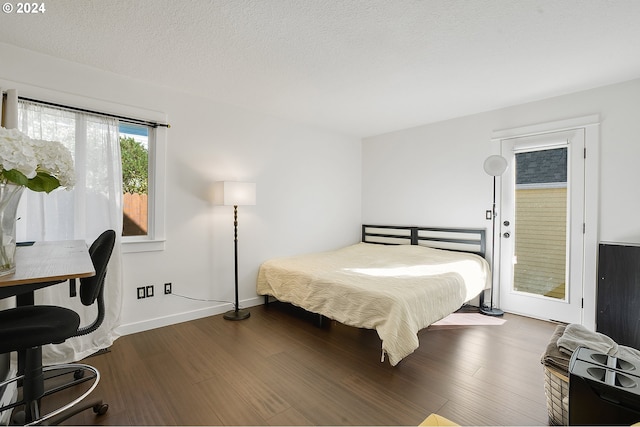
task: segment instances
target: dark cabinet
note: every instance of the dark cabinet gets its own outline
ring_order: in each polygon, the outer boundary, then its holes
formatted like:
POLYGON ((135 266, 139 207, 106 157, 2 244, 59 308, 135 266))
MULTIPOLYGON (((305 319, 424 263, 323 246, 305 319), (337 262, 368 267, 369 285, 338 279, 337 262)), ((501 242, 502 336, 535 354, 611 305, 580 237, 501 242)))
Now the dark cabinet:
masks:
POLYGON ((599 249, 597 299, 597 331, 609 336, 620 345, 624 345, 640 349, 640 246, 621 244, 609 244, 601 243, 599 249))

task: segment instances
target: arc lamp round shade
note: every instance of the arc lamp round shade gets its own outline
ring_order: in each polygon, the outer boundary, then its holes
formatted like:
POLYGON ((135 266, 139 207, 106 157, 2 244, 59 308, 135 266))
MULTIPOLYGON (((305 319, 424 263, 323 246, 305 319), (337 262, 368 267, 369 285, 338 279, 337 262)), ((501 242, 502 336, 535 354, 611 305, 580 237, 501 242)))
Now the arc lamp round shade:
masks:
POLYGON ((492 176, 498 176, 503 174, 507 168, 508 164, 506 159, 499 155, 491 155, 485 160, 484 165, 484 169, 486 173, 492 176))

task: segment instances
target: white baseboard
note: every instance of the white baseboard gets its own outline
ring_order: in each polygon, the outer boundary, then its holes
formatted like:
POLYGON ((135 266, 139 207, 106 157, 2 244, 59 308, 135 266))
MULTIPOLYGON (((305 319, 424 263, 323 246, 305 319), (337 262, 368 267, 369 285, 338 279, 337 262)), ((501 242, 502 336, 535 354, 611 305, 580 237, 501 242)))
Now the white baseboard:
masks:
MULTIPOLYGON (((184 322, 221 314, 233 309, 232 304, 225 303, 219 305, 191 311, 151 319, 143 321, 120 325, 116 330, 117 335, 122 336, 154 329, 184 322)), ((250 307, 264 304, 264 296, 258 296, 251 299, 241 301, 241 307, 250 307)))

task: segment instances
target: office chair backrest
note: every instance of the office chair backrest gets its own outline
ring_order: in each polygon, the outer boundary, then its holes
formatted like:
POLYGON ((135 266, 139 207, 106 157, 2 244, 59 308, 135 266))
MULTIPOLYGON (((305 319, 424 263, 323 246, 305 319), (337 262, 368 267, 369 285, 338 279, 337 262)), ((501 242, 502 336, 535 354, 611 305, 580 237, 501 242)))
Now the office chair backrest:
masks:
POLYGON ((104 281, 106 276, 107 266, 112 253, 116 237, 114 230, 107 230, 98 237, 89 248, 89 253, 93 263, 96 274, 90 277, 80 279, 80 298, 82 303, 87 307, 97 301, 98 312, 94 321, 89 325, 84 327, 80 327, 74 336, 82 336, 90 333, 96 330, 102 324, 105 315, 104 290, 104 281))
POLYGON ((106 274, 107 267, 115 242, 115 232, 112 230, 106 230, 93 242, 89 249, 89 253, 95 269, 95 275, 90 277, 80 279, 80 296, 82 303, 86 306, 92 305, 98 296, 103 285, 106 274))

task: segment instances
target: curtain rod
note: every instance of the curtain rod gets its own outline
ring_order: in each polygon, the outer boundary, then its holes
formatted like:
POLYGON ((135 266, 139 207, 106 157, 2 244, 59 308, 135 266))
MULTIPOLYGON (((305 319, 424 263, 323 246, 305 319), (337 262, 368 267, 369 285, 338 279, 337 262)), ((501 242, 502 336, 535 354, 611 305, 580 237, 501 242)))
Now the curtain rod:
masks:
POLYGON ((31 102, 63 109, 67 110, 93 114, 118 119, 124 122, 143 125, 153 127, 153 128, 162 127, 171 128, 170 124, 158 123, 151 121, 149 121, 122 116, 76 107, 66 105, 18 96, 18 99, 31 102))

